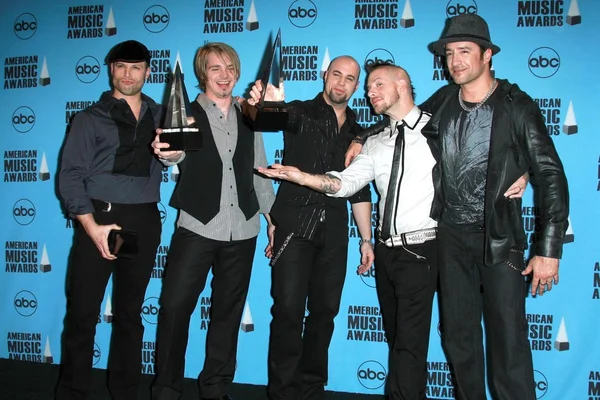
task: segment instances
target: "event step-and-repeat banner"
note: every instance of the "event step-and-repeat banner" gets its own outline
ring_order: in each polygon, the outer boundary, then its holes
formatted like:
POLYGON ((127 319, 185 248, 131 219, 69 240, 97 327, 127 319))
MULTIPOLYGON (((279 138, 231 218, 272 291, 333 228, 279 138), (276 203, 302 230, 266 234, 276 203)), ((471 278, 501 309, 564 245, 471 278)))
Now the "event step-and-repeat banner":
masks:
MULTIPOLYGON (((70 116, 98 101, 100 94, 109 88, 108 70, 103 61, 109 49, 120 41, 135 39, 145 43, 152 52, 151 74, 143 91, 158 101, 163 100, 172 67, 180 59, 190 96, 196 97, 193 57, 198 47, 209 41, 223 41, 235 47, 242 61, 242 74, 234 94, 242 96, 257 77, 266 46, 281 27, 283 42, 283 65, 288 99, 309 99, 322 89, 322 76, 332 58, 349 53, 362 64, 385 59, 404 67, 412 77, 419 103, 448 81, 443 60, 429 53, 426 45, 440 36, 446 18, 465 13, 478 13, 489 22, 493 41, 503 49, 492 61, 495 75, 516 82, 538 102, 568 175, 571 196, 570 225, 560 269, 560 283, 548 295, 527 299, 527 314, 538 398, 546 400, 600 399, 600 317, 600 247, 598 243, 600 188, 600 140, 596 120, 600 89, 596 72, 600 60, 597 50, 600 22, 600 2, 593 0, 185 0, 176 2, 155 0, 107 1, 5 1, 0 8, 0 55, 3 66, 0 94, 1 152, 4 160, 0 188, 0 244, 4 247, 0 259, 0 357, 59 364, 65 304, 65 272, 73 234, 73 222, 63 215, 56 189, 60 151, 70 116)), ((387 372, 387 351, 372 270, 360 276, 355 273, 359 260, 357 227, 350 222, 348 273, 330 352, 330 374, 327 390, 382 394, 387 372)), ((267 242, 263 227, 258 243, 250 290, 241 326, 236 382, 265 384, 270 314, 270 267, 262 252, 267 242)), ((177 213, 167 205, 179 173, 177 167, 164 169, 161 193, 162 239, 141 313, 145 327, 142 372, 154 374, 155 337, 161 281, 177 213)), ((432 323, 428 373, 428 398, 453 399, 451 376, 440 343, 437 306, 432 323)), ((185 376, 196 377, 203 365, 205 336, 210 317, 211 295, 208 284, 192 317, 185 376)), ((106 368, 112 319, 110 283, 98 316, 93 367, 106 368)), ((530 243, 536 242, 536 221, 541 211, 533 205, 531 186, 526 194, 522 211, 530 243)), ((364 127, 379 119, 372 113, 361 88, 349 102, 364 127)), ((281 161, 283 149, 282 133, 264 133, 269 163, 281 161)), ((374 202, 373 226, 377 208, 374 202)))

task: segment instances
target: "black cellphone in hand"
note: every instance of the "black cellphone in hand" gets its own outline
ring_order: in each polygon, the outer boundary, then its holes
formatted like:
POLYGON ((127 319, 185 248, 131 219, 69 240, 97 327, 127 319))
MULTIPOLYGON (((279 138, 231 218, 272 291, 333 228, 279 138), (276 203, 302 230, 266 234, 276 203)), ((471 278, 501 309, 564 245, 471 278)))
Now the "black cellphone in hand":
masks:
POLYGON ((124 230, 114 230, 114 229, 109 232, 108 243, 110 253, 117 257, 126 258, 132 258, 138 253, 138 233, 134 231, 124 230))

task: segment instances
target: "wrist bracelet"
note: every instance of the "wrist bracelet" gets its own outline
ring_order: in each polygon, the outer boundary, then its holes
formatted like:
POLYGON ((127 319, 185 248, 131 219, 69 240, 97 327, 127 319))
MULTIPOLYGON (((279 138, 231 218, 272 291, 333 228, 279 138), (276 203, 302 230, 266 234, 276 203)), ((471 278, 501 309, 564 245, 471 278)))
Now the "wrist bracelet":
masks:
POLYGON ((356 143, 362 145, 364 144, 364 141, 360 138, 357 137, 351 140, 352 143, 356 143))
POLYGON ((372 239, 361 239, 359 242, 359 247, 363 246, 362 245, 362 244, 367 243, 371 245, 373 248, 374 246, 374 245, 372 241, 370 240, 372 239))

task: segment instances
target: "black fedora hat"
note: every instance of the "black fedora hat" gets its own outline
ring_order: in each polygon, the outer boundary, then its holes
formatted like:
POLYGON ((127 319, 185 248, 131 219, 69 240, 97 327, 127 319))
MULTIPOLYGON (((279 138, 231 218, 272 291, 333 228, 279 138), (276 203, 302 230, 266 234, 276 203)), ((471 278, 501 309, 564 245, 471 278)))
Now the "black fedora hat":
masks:
POLYGON ((449 43, 460 42, 473 42, 492 50, 492 54, 496 54, 500 52, 500 48, 491 42, 488 25, 483 18, 476 14, 462 14, 447 20, 446 27, 440 39, 434 42, 430 43, 428 47, 431 52, 438 55, 445 55, 445 45, 449 43))
POLYGON ((107 64, 118 61, 131 62, 139 62, 146 61, 149 65, 151 58, 151 54, 146 46, 139 42, 134 40, 129 40, 117 44, 110 50, 105 60, 107 64))

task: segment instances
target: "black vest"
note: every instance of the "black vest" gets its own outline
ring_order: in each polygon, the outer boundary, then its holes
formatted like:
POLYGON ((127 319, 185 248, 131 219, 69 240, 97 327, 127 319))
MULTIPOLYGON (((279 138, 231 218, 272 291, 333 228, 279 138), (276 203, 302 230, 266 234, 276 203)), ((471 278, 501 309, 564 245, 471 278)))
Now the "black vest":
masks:
MULTIPOLYGON (((191 105, 191 112, 202 135, 203 147, 200 151, 188 151, 183 161, 179 164, 180 176, 170 202, 170 206, 183 210, 205 225, 218 214, 220 207, 222 180, 222 162, 216 146, 206 113, 196 100, 191 105)), ((257 213, 259 206, 253 182, 254 166, 254 132, 244 122, 244 118, 236 107, 237 116, 238 136, 236 148, 233 158, 233 166, 236 182, 239 206, 247 220, 257 213)))

